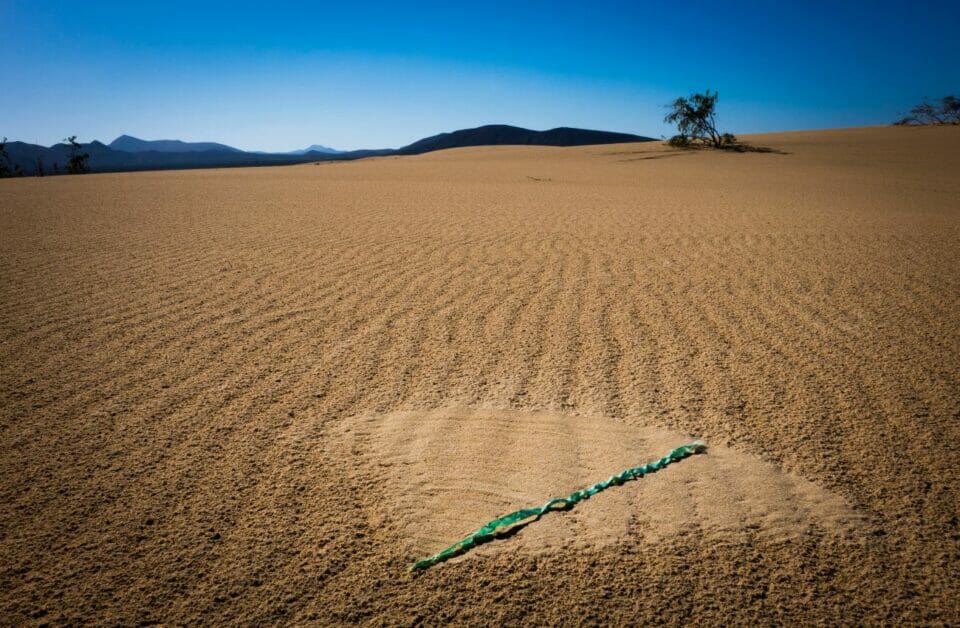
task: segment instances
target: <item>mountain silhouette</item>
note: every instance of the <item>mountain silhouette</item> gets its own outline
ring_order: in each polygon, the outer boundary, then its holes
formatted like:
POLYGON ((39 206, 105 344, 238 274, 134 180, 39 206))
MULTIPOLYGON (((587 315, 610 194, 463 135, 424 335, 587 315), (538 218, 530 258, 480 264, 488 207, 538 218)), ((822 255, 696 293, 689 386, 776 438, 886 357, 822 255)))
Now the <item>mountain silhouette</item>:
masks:
MULTIPOLYGON (((246 152, 226 145, 210 142, 183 142, 179 140, 144 140, 123 134, 108 145, 95 141, 82 145, 82 150, 90 155, 89 166, 91 172, 100 172, 278 165, 323 161, 348 160, 377 156, 412 155, 452 148, 495 145, 526 145, 567 146, 652 141, 652 138, 628 134, 563 127, 544 131, 536 131, 508 125, 489 125, 427 137, 398 149, 368 149, 349 151, 337 151, 321 145, 313 145, 306 149, 289 153, 268 153, 246 152)), ((70 147, 64 143, 46 147, 12 140, 5 145, 11 165, 19 165, 26 175, 64 173, 69 159, 70 147)))
POLYGON ((457 147, 494 145, 522 145, 569 146, 650 141, 652 138, 622 133, 561 127, 545 131, 536 131, 508 125, 487 125, 479 127, 440 134, 422 139, 397 150, 397 154, 415 154, 457 147))
POLYGON ((153 151, 171 153, 219 151, 242 153, 240 149, 214 142, 184 142, 180 140, 144 140, 127 135, 120 135, 108 145, 111 149, 128 152, 144 152, 153 151))
POLYGON ((295 155, 303 155, 312 152, 331 154, 339 154, 345 152, 318 144, 314 144, 304 149, 289 151, 284 154, 295 155))

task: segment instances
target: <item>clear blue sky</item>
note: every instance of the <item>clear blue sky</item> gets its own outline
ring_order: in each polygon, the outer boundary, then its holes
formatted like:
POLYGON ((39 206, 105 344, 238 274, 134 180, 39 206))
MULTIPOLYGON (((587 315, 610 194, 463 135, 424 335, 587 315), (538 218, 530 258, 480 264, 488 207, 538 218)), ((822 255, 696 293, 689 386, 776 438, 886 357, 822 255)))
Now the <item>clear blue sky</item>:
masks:
POLYGON ((960 68, 955 51, 960 30, 960 2, 822 2, 818 0, 751 2, 568 2, 462 3, 458 1, 374 3, 356 1, 242 2, 0 0, 0 136, 48 145, 70 134, 107 142, 123 132, 148 139, 212 140, 252 150, 288 150, 318 143, 344 149, 399 146, 433 133, 490 123, 508 123, 538 129, 564 125, 657 135, 670 133, 662 123, 663 103, 694 90, 719 89, 721 125, 736 133, 887 123, 922 98, 960 92, 960 68))

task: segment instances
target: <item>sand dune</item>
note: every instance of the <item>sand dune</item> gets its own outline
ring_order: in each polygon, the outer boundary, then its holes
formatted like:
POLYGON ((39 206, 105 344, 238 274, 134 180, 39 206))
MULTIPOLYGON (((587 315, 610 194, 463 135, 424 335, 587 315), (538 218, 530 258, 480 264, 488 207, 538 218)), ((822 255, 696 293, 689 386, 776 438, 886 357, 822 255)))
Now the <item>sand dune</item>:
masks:
POLYGON ((0 181, 0 611, 5 623, 498 622, 955 622, 960 613, 960 176, 960 127, 855 129, 748 137, 783 153, 671 153, 658 143, 569 148, 509 147, 459 149, 418 156, 278 168, 115 174, 0 181), (692 436, 708 441, 710 452, 612 490, 418 576, 407 573, 410 560, 452 542, 514 505, 534 505, 660 455, 692 436))

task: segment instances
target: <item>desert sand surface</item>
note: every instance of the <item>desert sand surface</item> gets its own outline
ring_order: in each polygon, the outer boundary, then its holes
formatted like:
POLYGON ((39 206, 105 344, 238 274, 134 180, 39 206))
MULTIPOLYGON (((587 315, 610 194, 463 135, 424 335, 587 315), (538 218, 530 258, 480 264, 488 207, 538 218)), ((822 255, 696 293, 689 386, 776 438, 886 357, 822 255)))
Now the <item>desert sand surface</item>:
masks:
POLYGON ((569 148, 501 147, 458 149, 417 156, 286 167, 113 174, 0 181, 0 624, 544 623, 956 623, 960 611, 960 128, 897 127, 774 134, 745 138, 778 153, 673 152, 658 143, 569 148), (517 506, 534 506, 650 460, 697 438, 709 443, 707 452, 615 488, 420 574, 407 568, 517 506))

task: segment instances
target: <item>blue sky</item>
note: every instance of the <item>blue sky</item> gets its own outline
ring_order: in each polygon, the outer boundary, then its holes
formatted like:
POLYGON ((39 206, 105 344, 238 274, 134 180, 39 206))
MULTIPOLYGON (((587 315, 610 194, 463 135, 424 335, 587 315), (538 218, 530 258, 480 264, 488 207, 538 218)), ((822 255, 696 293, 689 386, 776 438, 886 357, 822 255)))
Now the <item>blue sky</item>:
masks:
POLYGON ((720 125, 735 133, 884 124, 923 98, 960 92, 960 64, 956 64, 955 43, 960 27, 960 2, 639 2, 394 2, 179 2, 0 0, 0 136, 48 145, 70 134, 107 142, 123 132, 148 139, 216 140, 250 150, 289 150, 317 143, 344 149, 400 146, 430 134, 489 123, 506 123, 540 129, 566 125, 660 136, 671 132, 662 123, 664 102, 706 87, 720 91, 720 125))

